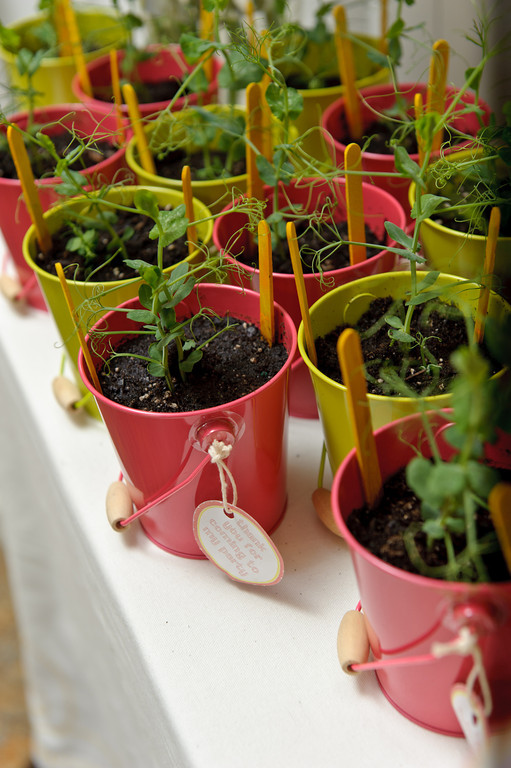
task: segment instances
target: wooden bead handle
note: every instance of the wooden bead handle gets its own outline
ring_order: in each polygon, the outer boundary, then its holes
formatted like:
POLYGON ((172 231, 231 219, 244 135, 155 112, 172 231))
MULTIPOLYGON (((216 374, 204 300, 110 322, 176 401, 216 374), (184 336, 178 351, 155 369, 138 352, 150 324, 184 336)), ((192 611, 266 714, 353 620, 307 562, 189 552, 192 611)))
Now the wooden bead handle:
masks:
POLYGON ((341 621, 338 632, 337 641, 337 649, 339 661, 344 672, 352 675, 357 673, 351 667, 351 665, 363 663, 367 662, 369 655, 369 643, 364 616, 360 611, 355 610, 351 610, 344 615, 341 621))
POLYGON ((75 383, 64 376, 61 375, 54 378, 52 382, 52 389, 55 397, 59 405, 66 411, 71 411, 75 406, 77 402, 81 401, 82 396, 78 387, 75 383))
POLYGON ((106 509, 108 521, 113 529, 118 532, 123 530, 121 522, 131 516, 133 511, 133 504, 126 485, 121 481, 115 481, 109 487, 106 498, 106 509))

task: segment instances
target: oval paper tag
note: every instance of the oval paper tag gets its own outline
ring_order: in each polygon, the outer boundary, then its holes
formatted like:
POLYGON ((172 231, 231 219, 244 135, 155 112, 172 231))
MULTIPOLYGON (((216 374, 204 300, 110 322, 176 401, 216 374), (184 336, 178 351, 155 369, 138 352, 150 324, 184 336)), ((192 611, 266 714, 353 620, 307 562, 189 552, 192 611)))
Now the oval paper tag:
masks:
POLYGON ((194 535, 201 550, 213 563, 233 580, 254 585, 268 586, 278 583, 282 578, 284 571, 282 557, 269 536, 259 524, 248 514, 236 506, 228 505, 232 517, 225 514, 221 501, 204 501, 196 508, 193 521, 194 535))
POLYGON ((471 748, 477 753, 483 749, 487 743, 488 739, 488 726, 482 703, 478 696, 463 683, 456 683, 451 690, 451 702, 456 715, 466 739, 471 748))

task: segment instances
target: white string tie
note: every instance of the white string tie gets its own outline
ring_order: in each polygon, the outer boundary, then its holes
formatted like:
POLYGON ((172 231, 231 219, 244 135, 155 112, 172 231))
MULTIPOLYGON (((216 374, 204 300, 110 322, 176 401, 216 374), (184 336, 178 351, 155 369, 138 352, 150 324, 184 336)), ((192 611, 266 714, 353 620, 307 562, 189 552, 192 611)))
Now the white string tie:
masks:
POLYGON ((472 656, 473 662, 473 666, 467 678, 466 686, 471 693, 478 679, 483 697, 484 712, 486 717, 490 716, 493 706, 491 692, 484 667, 481 650, 478 644, 478 639, 476 634, 471 631, 469 627, 461 627, 458 636, 452 641, 445 643, 433 643, 431 650, 433 655, 438 658, 441 658, 451 654, 459 654, 465 656, 472 656))
POLYGON ((232 518, 232 514, 229 510, 227 495, 227 477, 230 482, 232 488, 233 496, 232 505, 237 506, 237 487, 233 475, 225 463, 225 461, 230 455, 233 447, 215 439, 208 448, 208 452, 212 463, 217 465, 220 479, 222 495, 222 504, 225 514, 232 518))

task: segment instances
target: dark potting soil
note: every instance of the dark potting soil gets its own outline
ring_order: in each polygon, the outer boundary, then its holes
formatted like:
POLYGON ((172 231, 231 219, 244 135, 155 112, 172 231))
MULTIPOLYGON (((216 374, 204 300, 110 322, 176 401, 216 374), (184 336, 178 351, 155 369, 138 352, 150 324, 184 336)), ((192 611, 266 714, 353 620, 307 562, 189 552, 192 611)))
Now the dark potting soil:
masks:
POLYGON ((210 152, 211 167, 207 171, 202 153, 187 155, 179 149, 161 158, 154 157, 157 175, 170 179, 181 179, 182 169, 187 164, 190 168, 191 179, 199 181, 221 179, 246 174, 246 163, 244 158, 235 161, 229 169, 225 169, 226 154, 219 152, 210 152), (208 172, 212 169, 213 173, 208 172))
MULTIPOLYGON (((181 86, 181 82, 175 78, 166 78, 161 80, 149 82, 135 81, 132 82, 139 103, 145 104, 170 101, 175 95, 181 86)), ((109 102, 113 102, 113 93, 110 85, 94 88, 94 98, 101 101, 109 102)), ((185 90, 183 95, 185 95, 190 91, 185 90)))
MULTIPOLYGON (((202 358, 186 376, 186 381, 182 382, 176 363, 176 352, 173 344, 169 344, 169 363, 174 385, 174 392, 169 392, 164 378, 155 378, 148 373, 146 362, 133 357, 116 357, 98 373, 100 382, 105 396, 120 404, 139 410, 161 412, 181 412, 198 410, 234 401, 262 386, 279 372, 288 356, 284 345, 277 342, 270 348, 257 327, 236 318, 228 318, 233 327, 223 332, 204 348, 202 358)), ((193 333, 199 344, 227 325, 227 319, 214 317, 208 318, 200 317, 193 322, 193 333)), ((147 349, 154 339, 146 336, 137 336, 128 339, 117 348, 118 352, 147 355, 147 349)))
MULTIPOLYGON (((373 121, 364 129, 362 138, 356 142, 363 146, 368 138, 370 142, 365 151, 376 154, 391 155, 395 154, 391 143, 391 139, 396 138, 395 134, 397 126, 396 122, 382 119, 373 121)), ((400 134, 399 144, 405 148, 410 155, 418 152, 416 136, 413 130, 400 134)), ((338 132, 334 133, 334 138, 346 145, 352 141, 348 128, 345 115, 343 114, 339 116, 339 123, 338 132)))
MULTIPOLYGON (((406 309, 403 301, 396 302, 390 297, 373 299, 367 311, 363 313, 355 328, 360 334, 363 357, 366 365, 367 387, 369 393, 378 395, 391 394, 381 375, 382 368, 394 368, 417 394, 435 395, 445 393, 456 372, 450 363, 450 356, 459 346, 468 343, 465 321, 460 311, 451 305, 435 302, 433 310, 430 302, 416 308, 412 320, 411 335, 427 338, 427 347, 433 358, 433 362, 440 367, 429 370, 423 365, 417 346, 408 351, 408 357, 404 359, 401 345, 390 338, 388 334, 390 327, 383 319, 390 314, 396 314, 404 319, 406 309), (398 312, 392 310, 393 304, 398 312)), ((316 339, 316 349, 319 369, 330 378, 339 383, 343 383, 338 361, 336 346, 339 335, 349 325, 340 325, 325 336, 316 339)))
MULTIPOLYGON (((86 258, 75 251, 70 251, 67 245, 74 232, 66 228, 52 235, 53 246, 48 253, 37 252, 35 261, 39 267, 52 274, 56 274, 55 263, 60 261, 68 279, 83 281, 89 278, 90 272, 100 267, 90 278, 94 282, 107 282, 134 278, 139 276, 138 272, 128 267, 124 262, 122 253, 118 253, 112 258, 115 251, 111 245, 111 238, 106 231, 97 232, 97 238, 93 248, 94 262, 90 263, 86 258)), ((149 238, 149 232, 154 228, 154 222, 147 217, 137 213, 118 211, 117 220, 111 226, 121 238, 131 231, 131 235, 123 242, 130 259, 140 259, 152 264, 157 264, 157 241, 149 238)), ((184 235, 163 249, 163 263, 164 269, 176 264, 188 256, 188 246, 184 235)))
MULTIPOLYGON (((312 224, 307 218, 296 222, 295 227, 298 239, 303 272, 307 274, 316 273, 320 271, 329 271, 343 268, 349 266, 350 262, 348 241, 349 235, 346 221, 335 222, 335 230, 332 224, 312 224), (318 254, 319 250, 323 250, 321 256, 321 267, 317 266, 318 254)), ((272 253, 273 265, 273 272, 283 274, 294 274, 287 241, 281 240, 278 247, 274 248, 272 253)), ((379 239, 372 229, 365 225, 365 243, 385 246, 385 239, 379 239)), ((246 250, 237 256, 237 260, 249 266, 257 267, 257 262, 252 252, 246 250)), ((368 257, 377 252, 372 249, 368 249, 368 257)))
MULTIPOLYGON (((114 143, 105 140, 101 140, 89 145, 75 162, 70 165, 71 170, 79 171, 97 164, 111 156, 119 149, 114 143)), ((36 179, 51 177, 55 175, 55 162, 47 150, 28 142, 27 149, 33 174, 36 179)), ((60 134, 51 135, 51 139, 60 158, 62 158, 72 150, 78 147, 80 144, 67 130, 60 134)), ((17 172, 10 151, 7 149, 0 153, 0 178, 17 179, 17 172)))
MULTIPOLYGON (((420 508, 420 501, 406 483, 405 471, 401 470, 384 484, 380 501, 372 510, 365 507, 352 511, 346 522, 348 528, 357 541, 374 555, 385 562, 403 570, 413 573, 419 573, 409 558, 403 537, 410 524, 421 521, 420 508)), ((444 542, 437 539, 428 549, 426 535, 420 531, 414 538, 419 554, 429 567, 443 566, 448 562, 444 542)), ((503 555, 500 551, 483 557, 491 582, 508 581, 510 577, 503 555)), ((488 511, 479 507, 477 515, 477 531, 479 539, 495 529, 488 511)), ((456 554, 460 553, 466 546, 465 538, 460 535, 453 535, 453 544, 456 554)))

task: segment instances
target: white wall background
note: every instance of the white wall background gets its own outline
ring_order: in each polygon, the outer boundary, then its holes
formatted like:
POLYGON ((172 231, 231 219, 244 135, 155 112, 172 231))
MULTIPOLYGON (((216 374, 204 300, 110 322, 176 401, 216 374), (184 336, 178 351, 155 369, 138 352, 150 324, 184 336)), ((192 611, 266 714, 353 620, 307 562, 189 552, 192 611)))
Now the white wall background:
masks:
MULTIPOLYGON (((414 7, 404 4, 403 15, 409 27, 422 26, 411 33, 422 41, 422 46, 406 46, 404 63, 399 74, 400 79, 427 79, 428 66, 431 43, 440 38, 446 38, 451 48, 449 79, 455 85, 462 82, 465 69, 479 60, 480 50, 466 39, 466 35, 471 31, 473 19, 479 14, 485 14, 496 19, 490 30, 491 45, 507 36, 507 51, 502 55, 495 57, 488 68, 482 83, 482 95, 497 113, 504 101, 511 99, 511 0, 415 0, 414 7)), ((354 31, 378 34, 380 27, 380 0, 345 0, 350 28, 354 31)), ((37 0, 0 0, 0 19, 4 25, 33 14, 37 5, 37 0)), ((300 19, 307 26, 321 0, 288 0, 290 18, 300 19)), ((394 19, 398 0, 387 0, 389 24, 394 19)), ((142 0, 148 8, 151 2, 158 2, 158 8, 165 8, 165 0, 142 0)), ((95 0, 95 4, 110 5, 110 0, 95 0)), ((137 1, 121 0, 125 8, 137 1)), ((244 0, 236 0, 239 6, 243 6, 244 0)))

